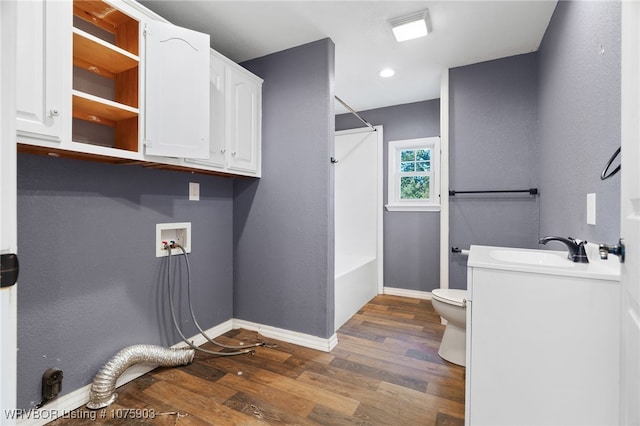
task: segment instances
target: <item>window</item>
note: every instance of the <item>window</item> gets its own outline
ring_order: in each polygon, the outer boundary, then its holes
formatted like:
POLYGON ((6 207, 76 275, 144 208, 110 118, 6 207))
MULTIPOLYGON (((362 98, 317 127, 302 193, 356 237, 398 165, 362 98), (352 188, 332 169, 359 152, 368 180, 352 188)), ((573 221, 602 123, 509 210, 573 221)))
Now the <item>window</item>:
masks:
POLYGON ((440 138, 436 137, 416 139, 395 141, 389 141, 388 162, 388 203, 385 208, 390 211, 440 211, 439 165, 440 155, 440 138))

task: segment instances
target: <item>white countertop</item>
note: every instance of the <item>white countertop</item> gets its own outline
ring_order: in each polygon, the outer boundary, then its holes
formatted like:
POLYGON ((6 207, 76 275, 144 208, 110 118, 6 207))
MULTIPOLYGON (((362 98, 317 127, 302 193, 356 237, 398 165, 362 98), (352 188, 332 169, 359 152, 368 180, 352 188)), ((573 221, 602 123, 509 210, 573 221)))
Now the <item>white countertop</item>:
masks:
POLYGON ((467 264, 469 267, 515 271, 553 275, 568 276, 615 281, 620 281, 620 264, 616 255, 609 255, 609 259, 603 261, 599 257, 597 244, 588 243, 586 249, 590 263, 575 263, 567 258, 567 251, 559 251, 513 248, 471 245, 467 264))

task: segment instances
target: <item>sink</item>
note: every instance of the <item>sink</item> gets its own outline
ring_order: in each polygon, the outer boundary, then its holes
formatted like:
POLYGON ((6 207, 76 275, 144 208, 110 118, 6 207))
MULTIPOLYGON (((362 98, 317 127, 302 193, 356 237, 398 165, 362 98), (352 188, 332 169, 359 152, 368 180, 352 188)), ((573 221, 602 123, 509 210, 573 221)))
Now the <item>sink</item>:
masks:
POLYGON ((566 254, 562 255, 554 252, 541 251, 537 250, 517 250, 493 249, 488 253, 491 257, 498 261, 531 265, 535 265, 555 267, 566 267, 571 268, 575 266, 575 263, 566 258, 566 254))
POLYGON ((552 275, 568 276, 619 281, 620 273, 620 263, 616 256, 609 256, 609 260, 600 260, 598 250, 598 245, 591 243, 587 243, 586 248, 590 263, 575 263, 568 259, 566 251, 530 249, 526 248, 512 248, 504 247, 471 245, 467 265, 471 267, 495 269, 552 275))

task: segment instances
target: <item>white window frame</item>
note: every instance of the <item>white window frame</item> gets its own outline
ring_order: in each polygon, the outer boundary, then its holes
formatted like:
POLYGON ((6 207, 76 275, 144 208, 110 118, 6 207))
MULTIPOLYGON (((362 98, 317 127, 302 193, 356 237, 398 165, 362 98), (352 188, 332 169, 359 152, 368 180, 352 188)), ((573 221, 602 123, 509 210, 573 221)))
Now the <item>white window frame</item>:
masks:
POLYGON ((440 137, 425 138, 391 141, 388 144, 388 203, 385 207, 389 211, 440 211, 440 159, 441 155, 440 146, 440 137), (428 175, 430 184, 430 198, 426 200, 400 200, 400 179, 402 175, 400 171, 400 152, 407 149, 432 149, 431 162, 431 169, 428 175))

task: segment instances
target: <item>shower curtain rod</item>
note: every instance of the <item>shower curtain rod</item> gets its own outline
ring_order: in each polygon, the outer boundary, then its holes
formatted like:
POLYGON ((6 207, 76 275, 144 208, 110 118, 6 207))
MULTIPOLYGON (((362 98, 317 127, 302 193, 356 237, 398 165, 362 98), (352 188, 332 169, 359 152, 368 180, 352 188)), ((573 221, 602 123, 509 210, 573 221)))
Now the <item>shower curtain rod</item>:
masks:
POLYGON ((347 104, 337 96, 334 98, 338 101, 357 118, 367 126, 373 130, 373 131, 377 131, 370 123, 363 118, 353 109, 347 104))

